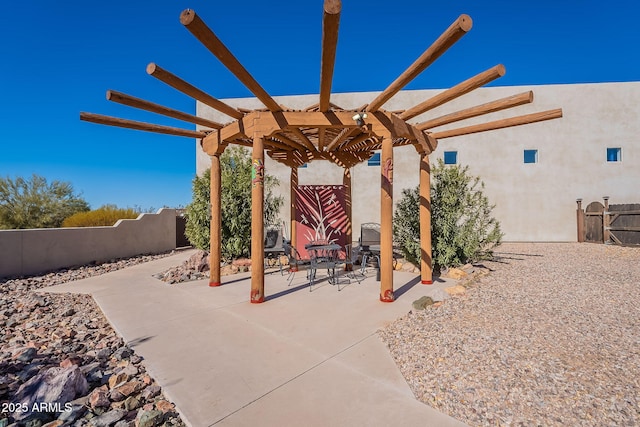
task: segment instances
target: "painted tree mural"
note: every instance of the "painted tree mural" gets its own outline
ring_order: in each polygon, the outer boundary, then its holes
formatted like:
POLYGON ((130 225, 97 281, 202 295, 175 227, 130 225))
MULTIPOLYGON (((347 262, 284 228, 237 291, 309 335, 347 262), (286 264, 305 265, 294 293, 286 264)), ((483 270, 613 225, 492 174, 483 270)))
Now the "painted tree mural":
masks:
POLYGON ((342 246, 346 243, 346 233, 349 221, 346 212, 346 206, 345 187, 341 185, 309 185, 296 187, 296 205, 297 249, 303 258, 309 257, 304 246, 312 242, 334 243, 342 246))

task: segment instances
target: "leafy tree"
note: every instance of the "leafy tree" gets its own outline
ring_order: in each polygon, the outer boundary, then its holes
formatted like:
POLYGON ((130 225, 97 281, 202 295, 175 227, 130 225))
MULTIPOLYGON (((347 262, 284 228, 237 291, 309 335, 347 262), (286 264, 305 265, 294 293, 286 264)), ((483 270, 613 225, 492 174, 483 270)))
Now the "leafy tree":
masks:
MULTIPOLYGON (((491 258, 493 248, 500 244, 503 235, 497 220, 491 216, 493 207, 483 193, 484 186, 479 177, 469 176, 467 166, 448 166, 440 159, 431 174, 432 242, 433 262, 435 269, 491 258)), ((402 198, 398 204, 394 218, 394 236, 401 246, 405 256, 410 262, 419 263, 421 255, 419 237, 419 187, 409 190, 404 190, 402 198)))
POLYGON ((130 208, 119 208, 115 205, 111 204, 107 204, 95 210, 82 212, 78 212, 65 219, 62 224, 62 227, 84 227, 107 226, 111 226, 121 219, 135 219, 140 215, 141 211, 140 209, 130 208))
POLYGON ((89 207, 88 203, 74 192, 72 184, 67 182, 54 181, 49 184, 45 178, 35 174, 29 179, 18 177, 14 180, 10 178, 0 178, 0 229, 16 229, 60 227, 64 219, 77 212, 88 211, 89 207))
MULTIPOLYGON (((243 147, 228 147, 221 156, 221 220, 222 224, 221 237, 221 250, 223 259, 229 260, 250 255, 251 235, 251 157, 243 147)), ((210 240, 210 169, 201 176, 193 179, 193 200, 186 208, 186 229, 185 233, 190 242, 199 249, 209 250, 210 240)), ((273 190, 278 184, 277 178, 265 174, 264 181, 265 185, 264 210, 265 225, 276 224, 279 210, 283 203, 283 198, 274 196, 273 190)))

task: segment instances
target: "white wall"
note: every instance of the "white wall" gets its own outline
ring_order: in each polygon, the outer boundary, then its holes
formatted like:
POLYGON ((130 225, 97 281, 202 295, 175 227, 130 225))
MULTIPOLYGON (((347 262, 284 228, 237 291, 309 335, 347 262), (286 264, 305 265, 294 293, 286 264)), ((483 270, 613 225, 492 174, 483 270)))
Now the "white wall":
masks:
MULTIPOLYGON (((563 108, 564 118, 523 126, 440 140, 438 147, 430 157, 433 164, 447 150, 458 150, 458 163, 469 166, 471 174, 480 176, 485 184, 485 193, 495 206, 494 214, 500 222, 507 241, 576 241, 575 199, 582 198, 585 205, 606 195, 611 197, 610 203, 640 203, 640 86, 640 82, 609 83, 482 88, 411 120, 416 123, 451 112, 529 90, 534 90, 534 103, 441 127, 437 131, 550 109, 563 108), (606 162, 606 147, 622 147, 622 163, 606 162), (538 149, 538 164, 523 164, 523 149, 538 149)), ((378 167, 369 167, 364 163, 353 168, 353 189, 354 239, 358 239, 360 222, 379 222, 380 172, 378 167)), ((394 149, 394 200, 399 201, 402 189, 418 185, 419 158, 413 146, 394 149)), ((342 170, 327 161, 315 161, 299 171, 299 184, 342 184, 342 170)), ((383 106, 389 110, 406 109, 436 95, 440 90, 402 91, 383 106)), ((289 168, 268 159, 265 163, 267 173, 277 176, 281 180, 280 193, 286 198, 281 218, 289 220, 289 168)), ((377 93, 333 94, 330 101, 346 109, 356 108, 372 100, 377 93)), ((275 97, 277 101, 291 108, 303 108, 318 101, 316 94, 291 97, 275 97)), ((224 122, 230 119, 199 103, 196 110, 199 115, 224 122)), ((246 108, 263 108, 257 99, 226 99, 229 104, 246 108)), ((196 143, 198 174, 209 166, 208 157, 196 143)))
POLYGON ((12 230, 0 230, 0 277, 23 276, 32 275, 64 268, 143 254, 154 254, 176 249, 176 209, 161 209, 155 214, 142 213, 137 219, 119 220, 113 227, 91 227, 12 230))

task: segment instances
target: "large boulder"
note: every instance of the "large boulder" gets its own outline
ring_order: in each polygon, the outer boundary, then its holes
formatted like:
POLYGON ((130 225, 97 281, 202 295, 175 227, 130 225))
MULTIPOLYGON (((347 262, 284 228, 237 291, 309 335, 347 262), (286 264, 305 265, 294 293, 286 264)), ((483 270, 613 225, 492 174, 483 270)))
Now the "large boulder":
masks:
POLYGON ((209 271, 209 256, 208 252, 199 249, 196 253, 191 256, 188 260, 184 262, 184 266, 186 270, 200 272, 209 271))
POLYGON ((52 367, 38 374, 20 386, 16 394, 17 401, 30 410, 25 412, 15 413, 13 417, 17 420, 21 420, 30 416, 34 403, 40 404, 44 403, 56 405, 63 407, 68 402, 87 393, 89 387, 87 382, 79 367, 74 365, 65 368, 61 367, 52 367))

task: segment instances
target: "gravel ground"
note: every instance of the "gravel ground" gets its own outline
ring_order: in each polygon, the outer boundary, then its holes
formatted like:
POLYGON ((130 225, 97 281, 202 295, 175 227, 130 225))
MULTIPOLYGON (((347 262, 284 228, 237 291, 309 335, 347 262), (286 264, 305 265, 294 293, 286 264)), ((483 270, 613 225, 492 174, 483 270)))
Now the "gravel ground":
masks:
POLYGON ((380 332, 398 366, 418 399, 472 426, 520 425, 533 426, 635 426, 640 424, 640 248, 571 243, 511 244, 497 247, 495 260, 483 263, 493 271, 468 289, 466 296, 452 298, 440 307, 410 313, 380 332))

